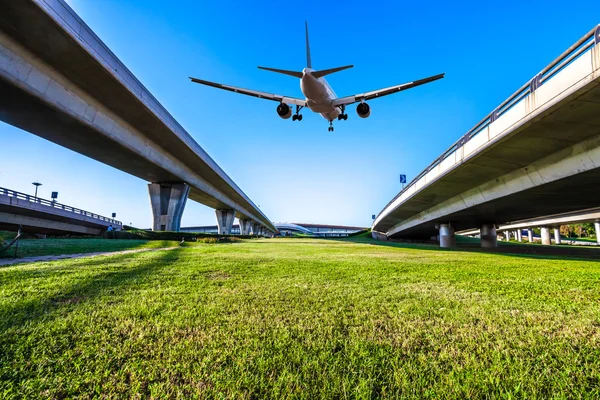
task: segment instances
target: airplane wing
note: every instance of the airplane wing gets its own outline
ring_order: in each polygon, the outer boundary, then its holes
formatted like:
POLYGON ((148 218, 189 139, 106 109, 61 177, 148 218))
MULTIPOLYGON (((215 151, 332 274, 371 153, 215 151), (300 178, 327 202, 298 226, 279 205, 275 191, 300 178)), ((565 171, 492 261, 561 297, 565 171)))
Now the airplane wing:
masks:
POLYGON ((191 77, 188 78, 193 82, 233 92, 269 100, 276 101, 281 103, 298 105, 299 106, 306 106, 306 100, 274 94, 252 90, 231 86, 203 80, 191 77))
POLYGON ((372 99, 388 95, 412 88, 421 85, 443 78, 445 73, 444 73, 407 83, 373 91, 337 99, 332 102, 334 106, 348 105, 353 103, 372 99))

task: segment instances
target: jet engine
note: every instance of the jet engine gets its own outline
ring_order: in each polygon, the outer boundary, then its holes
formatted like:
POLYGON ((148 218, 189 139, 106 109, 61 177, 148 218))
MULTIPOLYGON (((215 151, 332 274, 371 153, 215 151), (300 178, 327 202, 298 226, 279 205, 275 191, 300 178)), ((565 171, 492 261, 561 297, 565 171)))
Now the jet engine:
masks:
POLYGON ((290 118, 292 114, 292 110, 291 109, 287 104, 282 103, 277 106, 277 114, 283 119, 288 119, 290 118))
POLYGON ((370 106, 366 103, 359 103, 356 110, 359 117, 364 118, 366 118, 370 116, 370 106))

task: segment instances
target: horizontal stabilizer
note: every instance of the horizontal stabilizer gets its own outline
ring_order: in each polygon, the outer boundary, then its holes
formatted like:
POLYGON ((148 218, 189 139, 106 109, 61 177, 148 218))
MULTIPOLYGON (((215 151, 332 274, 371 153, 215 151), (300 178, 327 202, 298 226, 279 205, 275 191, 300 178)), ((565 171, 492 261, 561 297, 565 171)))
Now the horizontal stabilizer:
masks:
POLYGON ((284 70, 280 69, 276 69, 258 66, 259 69, 261 69, 273 72, 279 73, 296 77, 301 79, 303 75, 303 72, 284 70))
POLYGON ((316 78, 320 78, 327 75, 340 71, 351 68, 354 66, 352 65, 348 65, 346 66, 329 69, 317 71, 313 71, 311 74, 316 78))

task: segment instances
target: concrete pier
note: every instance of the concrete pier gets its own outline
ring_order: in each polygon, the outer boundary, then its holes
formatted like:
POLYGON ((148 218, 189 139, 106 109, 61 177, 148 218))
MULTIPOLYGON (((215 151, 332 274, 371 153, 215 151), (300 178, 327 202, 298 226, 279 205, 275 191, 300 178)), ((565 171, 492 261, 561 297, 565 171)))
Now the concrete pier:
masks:
POLYGON ((517 233, 517 238, 518 242, 522 242, 522 230, 520 229, 516 231, 517 233))
POLYGON ((600 245, 600 222, 594 222, 594 224, 596 236, 597 243, 599 243, 600 245))
POLYGON ((260 225, 256 223, 253 223, 251 226, 251 234, 256 236, 260 235, 259 230, 260 232, 260 225))
POLYGON ((450 224, 440 224, 439 226, 440 248, 452 248, 456 247, 455 232, 454 227, 450 224))
POLYGON ((235 217, 235 210, 215 210, 217 219, 218 234, 231 234, 231 231, 235 217))
POLYGON ((497 247, 497 237, 496 228, 494 224, 483 224, 480 229, 481 247, 484 248, 493 248, 497 247))
POLYGON ((560 228, 554 228, 554 236, 555 244, 561 244, 560 228))
POLYGON ((533 241, 533 230, 531 229, 527 229, 528 239, 531 244, 533 241))
POLYGON ((550 228, 548 227, 541 227, 541 241, 543 245, 551 245, 551 241, 550 228))
POLYGON ((239 219, 240 235, 250 235, 251 229, 252 221, 247 219, 239 219))
POLYGON ((157 183, 150 183, 148 186, 153 218, 153 231, 179 231, 182 216, 188 196, 190 191, 190 187, 184 183, 167 184, 157 183))

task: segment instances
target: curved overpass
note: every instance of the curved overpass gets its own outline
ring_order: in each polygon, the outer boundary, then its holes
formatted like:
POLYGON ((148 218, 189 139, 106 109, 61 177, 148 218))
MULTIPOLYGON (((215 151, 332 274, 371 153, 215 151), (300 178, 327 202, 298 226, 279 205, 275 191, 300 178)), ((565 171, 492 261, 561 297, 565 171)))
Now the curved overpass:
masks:
POLYGON ((259 224, 272 232, 276 232, 274 225, 188 133, 63 0, 2 0, 0 6, 0 119, 4 121, 67 148, 150 182, 149 188, 154 217, 154 230, 178 230, 186 199, 191 199, 218 210, 216 218, 225 231, 230 228, 235 216, 243 220, 259 224))
POLYGON ((387 204, 372 223, 373 236, 380 239, 397 238, 428 238, 439 235, 442 247, 454 246, 454 231, 481 228, 485 233, 482 246, 495 246, 495 227, 506 222, 596 207, 599 203, 597 184, 600 176, 600 25, 592 30, 477 124, 423 171, 402 191, 387 204))

